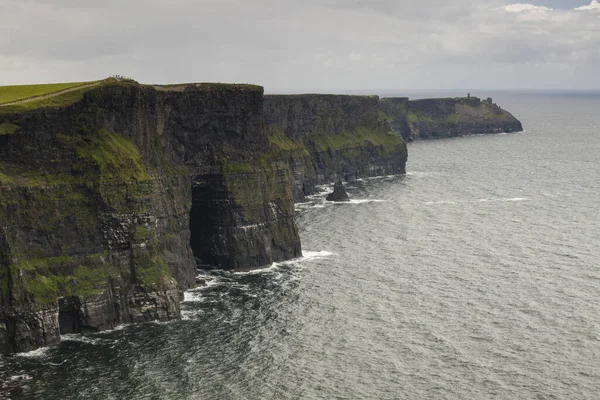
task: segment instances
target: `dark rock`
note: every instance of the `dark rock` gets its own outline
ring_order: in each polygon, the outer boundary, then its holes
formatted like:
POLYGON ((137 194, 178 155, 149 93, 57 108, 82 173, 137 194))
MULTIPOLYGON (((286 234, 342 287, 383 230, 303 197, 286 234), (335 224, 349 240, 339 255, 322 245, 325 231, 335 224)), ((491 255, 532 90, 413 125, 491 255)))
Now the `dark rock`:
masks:
POLYGON ((382 99, 380 103, 380 109, 390 120, 392 127, 407 140, 442 138, 462 136, 472 134, 518 132, 523 130, 522 124, 513 115, 494 104, 491 97, 483 101, 476 97, 467 97, 463 98, 427 99, 409 101, 405 98, 396 98, 382 99))
POLYGON ((0 106, 0 123, 18 122, 19 130, 12 135, 0 135, 0 301, 0 352, 22 352, 60 341, 60 333, 110 329, 120 324, 180 318, 180 302, 186 289, 194 287, 197 262, 224 269, 258 267, 301 256, 301 244, 295 222, 288 165, 270 151, 263 121, 263 88, 244 85, 184 85, 180 87, 154 87, 118 82, 91 89, 70 106, 8 112, 0 106))
POLYGON ((265 95, 264 110, 265 121, 270 141, 276 152, 281 153, 291 174, 292 182, 292 194, 296 202, 303 202, 305 197, 315 194, 315 186, 341 180, 351 181, 359 178, 386 175, 404 174, 407 160, 407 150, 406 143, 398 133, 394 132, 388 119, 380 113, 378 96, 312 95, 265 95))
POLYGON ((344 188, 342 181, 340 180, 334 184, 334 189, 332 193, 328 195, 326 199, 327 201, 340 202, 346 202, 350 201, 350 200, 344 188))
POLYGON ((232 270, 254 268, 301 256, 301 244, 294 218, 294 202, 315 193, 315 185, 337 181, 329 201, 348 201, 341 180, 405 173, 407 150, 405 139, 452 136, 468 133, 514 131, 523 129, 514 117, 493 104, 475 98, 410 101, 404 98, 379 100, 378 96, 305 95, 289 96, 263 96, 263 88, 249 85, 196 84, 163 86, 148 86, 114 78, 85 92, 80 99, 64 105, 41 108, 0 107, 0 123, 18 127, 12 134, 0 135, 0 352, 20 352, 59 342, 60 334, 109 329, 121 324, 180 318, 180 304, 184 291, 209 280, 197 277, 196 268, 232 270))

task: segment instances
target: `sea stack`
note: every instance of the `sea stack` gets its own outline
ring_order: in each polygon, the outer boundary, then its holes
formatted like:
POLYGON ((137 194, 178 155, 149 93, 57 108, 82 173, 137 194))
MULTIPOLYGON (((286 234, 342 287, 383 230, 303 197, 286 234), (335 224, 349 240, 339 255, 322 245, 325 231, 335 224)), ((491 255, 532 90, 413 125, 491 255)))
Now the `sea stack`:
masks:
POLYGON ((344 188, 341 180, 337 180, 339 181, 335 183, 333 192, 327 196, 326 200, 328 201, 339 202, 346 202, 350 201, 350 200, 344 188))

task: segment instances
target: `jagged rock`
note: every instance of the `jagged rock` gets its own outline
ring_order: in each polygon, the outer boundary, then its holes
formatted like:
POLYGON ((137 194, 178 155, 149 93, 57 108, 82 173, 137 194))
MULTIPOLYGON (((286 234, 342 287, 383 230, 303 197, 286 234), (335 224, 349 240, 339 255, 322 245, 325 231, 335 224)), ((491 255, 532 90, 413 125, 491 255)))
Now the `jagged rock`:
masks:
POLYGON ((350 201, 350 200, 344 188, 342 181, 340 180, 334 184, 334 188, 333 192, 326 197, 327 202, 328 201, 339 202, 346 202, 350 201))

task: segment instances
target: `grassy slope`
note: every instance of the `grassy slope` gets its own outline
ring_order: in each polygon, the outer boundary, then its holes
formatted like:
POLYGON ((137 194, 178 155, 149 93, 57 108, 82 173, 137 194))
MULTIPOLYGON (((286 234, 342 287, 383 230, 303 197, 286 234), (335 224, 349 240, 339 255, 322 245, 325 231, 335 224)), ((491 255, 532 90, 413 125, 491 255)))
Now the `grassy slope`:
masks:
POLYGON ((43 84, 35 85, 4 86, 0 87, 0 104, 2 104, 42 96, 85 85, 93 83, 94 82, 73 82, 71 83, 43 84))

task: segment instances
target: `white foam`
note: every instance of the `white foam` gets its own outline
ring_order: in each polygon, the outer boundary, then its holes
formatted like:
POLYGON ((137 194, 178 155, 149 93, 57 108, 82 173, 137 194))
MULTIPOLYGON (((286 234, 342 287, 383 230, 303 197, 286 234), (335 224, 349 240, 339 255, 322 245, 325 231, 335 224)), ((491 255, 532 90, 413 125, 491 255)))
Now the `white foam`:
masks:
POLYGON ((482 199, 477 200, 480 202, 518 202, 531 200, 528 198, 516 197, 514 198, 502 198, 482 199))
POLYGON ((450 204, 456 204, 456 202, 447 200, 443 200, 439 201, 433 201, 423 203, 426 205, 433 205, 450 204))
POLYGON ((361 204, 374 203, 378 203, 387 202, 387 200, 375 199, 351 199, 349 203, 352 204, 361 204))
MULTIPOLYGON (((375 199, 351 199, 348 201, 337 202, 331 201, 325 201, 325 203, 324 204, 330 205, 334 205, 355 204, 359 204, 378 203, 387 202, 387 200, 375 199)), ((325 205, 321 206, 321 207, 325 207, 325 205)))
POLYGON ((306 251, 302 251, 303 255, 302 260, 307 260, 323 258, 335 256, 336 254, 331 252, 325 251, 316 252, 306 251))
MULTIPOLYGON (((184 292, 184 298, 183 302, 197 302, 201 301, 202 297, 202 292, 206 289, 221 284, 221 282, 216 279, 207 280, 203 286, 189 290, 184 292)), ((196 278, 206 279, 206 276, 200 275, 196 278)))
POLYGON ((326 251, 315 252, 307 251, 303 251, 303 256, 299 258, 289 260, 281 262, 275 263, 268 267, 246 271, 233 272, 234 275, 247 275, 258 274, 268 272, 272 272, 277 271, 278 267, 296 264, 300 262, 318 259, 334 256, 336 254, 326 251))
POLYGON ((94 333, 100 335, 106 334, 109 334, 115 332, 120 331, 124 329, 128 326, 132 326, 130 325, 122 324, 117 326, 112 329, 105 330, 94 333))
POLYGON ((19 353, 15 354, 19 357, 30 358, 35 358, 44 357, 46 354, 50 349, 49 347, 43 347, 29 352, 23 353, 19 353))
POLYGON ((94 345, 99 344, 103 342, 106 343, 106 339, 87 336, 79 334, 65 334, 61 335, 61 341, 70 341, 84 343, 94 345))
POLYGON ((185 291, 184 294, 184 298, 182 302, 185 303, 197 302, 201 301, 202 297, 200 291, 196 290, 192 291, 185 291))
POLYGON ((33 379, 33 377, 29 375, 25 374, 21 374, 23 375, 15 375, 10 377, 9 379, 11 382, 20 381, 28 381, 33 379))

